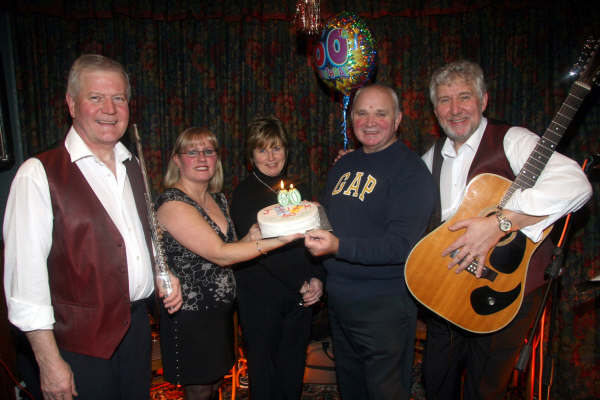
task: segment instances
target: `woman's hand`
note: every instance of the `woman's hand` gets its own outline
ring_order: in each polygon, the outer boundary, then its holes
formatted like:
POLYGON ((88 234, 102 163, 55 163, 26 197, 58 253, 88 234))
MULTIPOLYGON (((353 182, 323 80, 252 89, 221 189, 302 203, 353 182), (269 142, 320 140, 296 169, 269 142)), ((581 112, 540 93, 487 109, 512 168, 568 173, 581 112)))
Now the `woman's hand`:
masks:
POLYGON ((302 305, 305 307, 309 307, 318 302, 321 298, 323 294, 323 285, 321 281, 317 278, 312 277, 309 282, 305 281, 299 291, 302 296, 302 305))
POLYGON ((305 235, 302 233, 297 233, 293 234, 282 236, 277 237, 276 239, 286 244, 302 238, 304 238, 305 235))
POLYGON ((163 290, 159 282, 157 280, 157 286, 159 291, 159 295, 163 300, 164 306, 169 314, 173 314, 181 308, 183 302, 182 297, 181 287, 179 279, 170 271, 168 272, 171 284, 172 291, 170 295, 165 297, 163 290))
POLYGON ((241 241, 246 242, 253 242, 262 239, 262 234, 259 227, 257 223, 254 223, 250 228, 248 232, 241 240, 241 241))

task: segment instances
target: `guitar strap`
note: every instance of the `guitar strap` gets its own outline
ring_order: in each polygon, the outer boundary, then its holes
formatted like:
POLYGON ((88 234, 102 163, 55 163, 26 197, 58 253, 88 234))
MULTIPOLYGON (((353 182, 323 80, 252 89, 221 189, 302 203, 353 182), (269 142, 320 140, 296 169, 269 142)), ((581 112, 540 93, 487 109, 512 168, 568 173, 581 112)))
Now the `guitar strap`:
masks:
POLYGON ((436 202, 434 211, 430 219, 429 225, 427 229, 426 233, 429 233, 441 224, 441 200, 439 192, 440 182, 441 168, 443 163, 443 159, 441 152, 446 137, 442 136, 436 140, 433 151, 432 174, 436 189, 436 202))

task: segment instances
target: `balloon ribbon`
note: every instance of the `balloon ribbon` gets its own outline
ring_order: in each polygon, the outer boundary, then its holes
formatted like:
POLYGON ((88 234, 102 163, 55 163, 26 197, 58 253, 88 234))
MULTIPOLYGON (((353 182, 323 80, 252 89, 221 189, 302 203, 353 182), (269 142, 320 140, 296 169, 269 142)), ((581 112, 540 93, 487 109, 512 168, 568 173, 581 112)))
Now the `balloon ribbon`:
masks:
POLYGON ((344 138, 344 150, 347 150, 348 143, 347 128, 347 112, 349 104, 350 99, 350 95, 344 95, 343 100, 343 113, 342 130, 342 134, 344 138))

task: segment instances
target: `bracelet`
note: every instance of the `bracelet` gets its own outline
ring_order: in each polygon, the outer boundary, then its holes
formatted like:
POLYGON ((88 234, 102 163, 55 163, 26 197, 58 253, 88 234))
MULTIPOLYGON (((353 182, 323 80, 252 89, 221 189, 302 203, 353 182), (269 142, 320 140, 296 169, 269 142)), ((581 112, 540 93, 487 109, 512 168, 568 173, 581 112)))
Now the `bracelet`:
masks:
POLYGON ((263 248, 262 250, 259 244, 259 240, 258 240, 254 243, 256 243, 256 247, 259 253, 263 255, 265 255, 269 252, 263 250, 263 248))

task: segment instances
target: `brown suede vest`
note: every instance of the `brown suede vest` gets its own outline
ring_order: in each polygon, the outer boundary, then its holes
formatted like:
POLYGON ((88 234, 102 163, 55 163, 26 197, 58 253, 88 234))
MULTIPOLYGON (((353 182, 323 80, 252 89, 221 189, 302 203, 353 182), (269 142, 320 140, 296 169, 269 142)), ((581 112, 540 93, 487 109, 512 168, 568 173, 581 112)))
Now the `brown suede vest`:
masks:
MULTIPOLYGON (((477 175, 483 173, 493 173, 514 181, 515 177, 503 149, 503 139, 510 126, 498 123, 489 120, 480 144, 470 167, 467 179, 467 183, 477 175)), ((529 265, 524 293, 526 294, 539 287, 544 283, 544 272, 551 260, 553 248, 553 244, 547 237, 539 246, 531 258, 529 265)), ((439 188, 439 174, 437 178, 439 188)), ((436 170, 434 166, 431 170, 436 170)), ((434 153, 434 161, 436 156, 434 153)))
MULTIPOLYGON (((54 332, 58 346, 68 351, 106 359, 110 358, 130 326, 130 301, 128 287, 128 276, 125 244, 118 230, 77 166, 72 162, 64 145, 38 155, 45 169, 48 181, 54 217, 52 244, 47 263, 51 296, 55 319, 54 332)), ((141 172, 137 162, 128 160, 125 164, 132 187, 137 208, 146 236, 146 242, 150 251, 150 233, 144 199, 141 172)))

